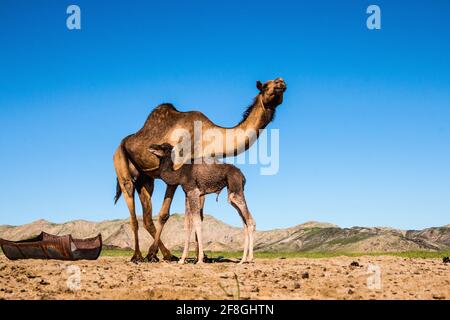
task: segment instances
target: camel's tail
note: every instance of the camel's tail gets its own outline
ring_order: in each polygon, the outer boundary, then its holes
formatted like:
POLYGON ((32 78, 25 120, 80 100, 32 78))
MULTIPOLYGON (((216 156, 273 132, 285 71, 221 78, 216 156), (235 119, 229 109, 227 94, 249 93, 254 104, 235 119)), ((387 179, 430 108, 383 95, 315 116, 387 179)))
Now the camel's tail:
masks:
POLYGON ((114 199, 114 203, 115 205, 121 196, 122 192, 119 182, 118 178, 116 178, 117 183, 116 186, 116 193, 114 199))

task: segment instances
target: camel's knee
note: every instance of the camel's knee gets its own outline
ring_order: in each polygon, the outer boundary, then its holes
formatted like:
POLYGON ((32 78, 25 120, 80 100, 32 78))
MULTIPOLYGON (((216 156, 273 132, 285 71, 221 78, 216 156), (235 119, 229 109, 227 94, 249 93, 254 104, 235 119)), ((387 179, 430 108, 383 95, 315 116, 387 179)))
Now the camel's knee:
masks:
POLYGON ((228 196, 228 199, 230 203, 238 205, 239 207, 246 206, 246 203, 244 194, 241 192, 230 192, 228 196))
POLYGON ((235 204, 237 203, 239 198, 238 199, 238 195, 234 192, 229 192, 228 197, 228 202, 231 203, 235 203, 235 204))
POLYGON ((147 218, 149 219, 143 219, 144 227, 148 230, 154 230, 155 228, 153 221, 151 217, 147 218))
POLYGON ((170 217, 170 213, 167 211, 161 211, 158 216, 158 222, 163 225, 167 222, 170 217))
POLYGON ((134 193, 134 185, 132 181, 127 179, 119 178, 119 183, 121 187, 123 192, 125 192, 128 196, 132 197, 134 193))
POLYGON ((130 197, 132 197, 134 196, 135 186, 133 180, 129 174, 130 173, 123 174, 119 172, 117 172, 117 177, 119 185, 123 193, 124 193, 130 197))
POLYGON ((201 227, 202 224, 202 220, 200 215, 199 214, 195 214, 193 218, 193 223, 194 227, 201 227))
POLYGON ((251 219, 247 222, 247 226, 248 232, 254 232, 256 229, 256 224, 254 220, 252 219, 251 219))
POLYGON ((132 230, 136 232, 138 229, 139 228, 138 223, 136 219, 131 219, 131 226, 132 230))

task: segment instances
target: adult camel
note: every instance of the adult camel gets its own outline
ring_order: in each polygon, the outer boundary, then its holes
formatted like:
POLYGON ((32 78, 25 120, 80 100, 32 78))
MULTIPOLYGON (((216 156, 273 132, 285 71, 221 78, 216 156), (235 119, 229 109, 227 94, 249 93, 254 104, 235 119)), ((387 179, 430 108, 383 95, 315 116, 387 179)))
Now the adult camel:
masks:
POLYGON ((184 141, 188 141, 191 152, 179 152, 174 167, 176 171, 182 164, 194 159, 200 159, 212 156, 217 157, 234 156, 248 149, 258 138, 261 130, 265 128, 274 118, 276 107, 282 103, 286 85, 282 77, 263 83, 257 80, 257 88, 259 92, 244 114, 242 119, 236 126, 229 128, 218 126, 208 119, 203 113, 195 111, 185 112, 180 112, 171 104, 162 104, 158 106, 151 112, 142 128, 134 134, 128 136, 122 140, 113 157, 117 178, 115 204, 123 193, 127 205, 130 212, 130 219, 135 241, 134 254, 131 261, 135 262, 148 261, 157 261, 158 246, 161 251, 165 260, 178 260, 164 245, 160 238, 163 227, 170 215, 170 207, 177 185, 167 185, 162 207, 155 226, 152 219, 152 209, 151 198, 154 187, 154 179, 160 178, 159 165, 159 159, 149 151, 149 145, 168 143, 175 146, 181 143, 180 132, 193 138, 184 141), (150 233, 154 240, 145 259, 141 255, 138 236, 138 223, 136 218, 134 196, 136 190, 142 206, 144 227, 150 233), (222 137, 233 137, 225 143, 211 142, 211 136, 206 134, 198 134, 198 127, 200 123, 202 131, 222 135, 222 137))

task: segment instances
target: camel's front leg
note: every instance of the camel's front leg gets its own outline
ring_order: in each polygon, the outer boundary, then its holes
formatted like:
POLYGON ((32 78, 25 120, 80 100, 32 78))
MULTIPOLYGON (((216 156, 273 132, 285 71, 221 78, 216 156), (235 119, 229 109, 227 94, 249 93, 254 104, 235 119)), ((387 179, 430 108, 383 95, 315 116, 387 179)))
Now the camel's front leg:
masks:
MULTIPOLYGON (((156 233, 156 229, 153 222, 152 217, 152 208, 151 197, 153 192, 154 186, 154 179, 146 176, 141 176, 137 182, 137 190, 142 206, 143 217, 143 221, 145 229, 149 232, 154 240, 156 233)), ((152 254, 148 254, 145 260, 149 262, 155 262, 159 261, 155 253, 152 252, 152 254)), ((167 250, 161 240, 159 243, 159 245, 162 251, 167 250)))

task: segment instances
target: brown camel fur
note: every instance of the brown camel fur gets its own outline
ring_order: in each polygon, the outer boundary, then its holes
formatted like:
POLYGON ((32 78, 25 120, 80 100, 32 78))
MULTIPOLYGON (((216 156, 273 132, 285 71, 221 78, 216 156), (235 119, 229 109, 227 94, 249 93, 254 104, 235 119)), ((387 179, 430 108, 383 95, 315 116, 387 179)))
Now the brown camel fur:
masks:
POLYGON ((244 229, 244 251, 241 263, 253 261, 253 234, 256 226, 253 218, 247 206, 244 194, 245 177, 241 171, 233 165, 220 163, 185 164, 177 171, 173 170, 172 152, 173 148, 170 144, 165 143, 161 145, 152 145, 149 150, 160 159, 161 178, 167 185, 181 185, 186 197, 185 222, 185 241, 183 253, 179 263, 184 263, 189 253, 189 244, 193 225, 195 229, 196 241, 197 263, 203 263, 205 257, 203 250, 201 225, 203 220, 203 212, 204 196, 208 194, 215 193, 219 194, 223 188, 227 187, 228 193, 228 199, 238 212, 243 221, 244 229))
POLYGON ((152 218, 152 209, 151 198, 154 186, 154 179, 160 176, 159 159, 148 151, 149 145, 168 143, 175 146, 180 142, 180 137, 175 134, 181 128, 191 136, 190 146, 194 153, 186 156, 179 153, 174 166, 175 170, 192 159, 197 159, 211 156, 211 140, 203 134, 199 137, 194 134, 195 123, 201 122, 203 131, 214 130, 225 136, 230 135, 234 139, 228 144, 215 146, 213 153, 216 157, 236 155, 248 149, 258 138, 261 129, 263 129, 273 120, 276 108, 282 103, 286 85, 282 77, 263 83, 257 81, 258 94, 244 114, 242 121, 232 128, 226 128, 218 126, 208 119, 203 113, 195 111, 187 112, 180 112, 172 104, 161 104, 151 112, 142 128, 137 132, 123 139, 113 157, 117 178, 116 203, 122 192, 130 212, 130 219, 135 241, 135 251, 131 261, 144 261, 139 248, 138 231, 138 224, 135 212, 134 192, 137 191, 142 205, 144 226, 154 239, 146 258, 147 261, 157 261, 156 255, 159 247, 166 261, 176 259, 164 245, 160 239, 161 232, 165 223, 169 217, 170 207, 177 185, 168 185, 166 191, 162 207, 155 227, 152 218), (248 134, 253 131, 255 135, 248 134))

